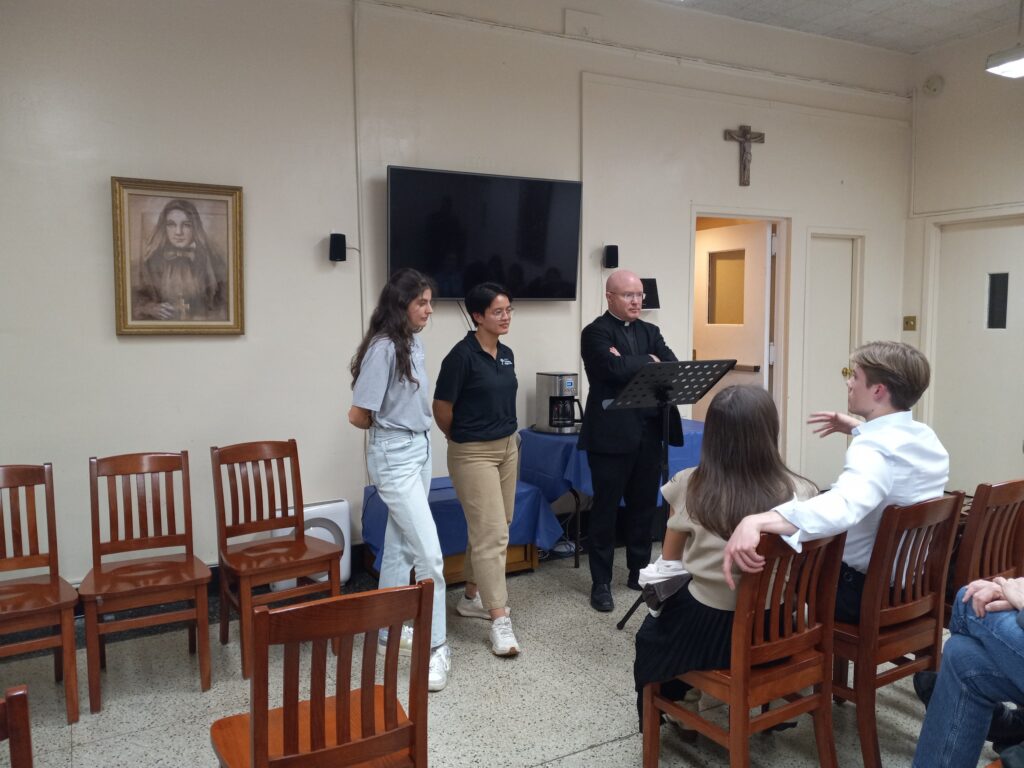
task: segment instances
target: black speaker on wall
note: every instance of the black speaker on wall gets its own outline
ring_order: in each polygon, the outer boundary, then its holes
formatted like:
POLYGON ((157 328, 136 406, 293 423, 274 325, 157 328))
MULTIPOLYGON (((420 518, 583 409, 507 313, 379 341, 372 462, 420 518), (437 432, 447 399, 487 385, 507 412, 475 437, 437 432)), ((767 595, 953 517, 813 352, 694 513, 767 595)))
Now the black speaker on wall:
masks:
POLYGON ((333 262, 342 262, 346 260, 346 238, 345 234, 331 233, 330 238, 329 259, 333 262))
POLYGON ((610 269, 618 268, 619 260, 619 249, 617 245, 605 245, 604 250, 602 264, 603 268, 610 269))

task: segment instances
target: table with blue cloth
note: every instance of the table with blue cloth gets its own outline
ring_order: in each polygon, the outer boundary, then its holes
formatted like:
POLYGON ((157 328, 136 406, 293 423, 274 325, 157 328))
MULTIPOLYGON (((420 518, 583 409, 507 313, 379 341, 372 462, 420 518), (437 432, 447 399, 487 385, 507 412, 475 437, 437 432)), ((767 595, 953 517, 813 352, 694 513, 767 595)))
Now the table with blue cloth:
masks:
MULTIPOLYGON (((578 434, 561 434, 538 432, 531 429, 520 430, 521 437, 520 456, 520 479, 538 487, 548 503, 570 492, 574 497, 576 506, 572 518, 575 522, 575 567, 579 568, 580 536, 580 524, 579 493, 593 496, 593 485, 586 452, 577 448, 578 434)), ((669 446, 669 477, 683 469, 696 466, 699 462, 703 431, 703 421, 683 419, 682 424, 684 439, 684 446, 669 446)))
MULTIPOLYGON (((520 480, 517 484, 513 519, 509 529, 509 560, 506 570, 513 571, 537 567, 536 548, 550 549, 562 536, 562 529, 545 496, 536 486, 520 480), (512 551, 514 547, 522 548, 524 554, 518 557, 512 551)), ((446 581, 453 583, 461 582, 462 559, 468 540, 464 513, 449 477, 432 478, 428 501, 436 524, 445 564, 446 581)), ((379 573, 388 511, 375 486, 371 485, 364 488, 362 515, 363 539, 373 557, 373 569, 379 573)))

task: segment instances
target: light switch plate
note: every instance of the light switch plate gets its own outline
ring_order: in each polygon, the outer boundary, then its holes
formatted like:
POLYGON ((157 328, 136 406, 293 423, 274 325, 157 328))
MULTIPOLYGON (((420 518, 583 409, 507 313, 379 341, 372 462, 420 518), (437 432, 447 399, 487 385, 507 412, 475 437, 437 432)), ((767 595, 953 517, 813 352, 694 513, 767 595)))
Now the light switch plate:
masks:
POLYGON ((911 316, 903 316, 903 331, 917 331, 917 316, 911 316))

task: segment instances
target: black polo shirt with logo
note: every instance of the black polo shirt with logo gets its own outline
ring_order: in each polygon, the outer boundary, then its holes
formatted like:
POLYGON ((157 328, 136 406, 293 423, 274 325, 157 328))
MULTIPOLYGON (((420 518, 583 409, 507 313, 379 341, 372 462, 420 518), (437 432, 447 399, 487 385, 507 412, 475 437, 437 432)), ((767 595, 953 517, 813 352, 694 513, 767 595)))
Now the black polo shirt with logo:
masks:
POLYGON ((449 439, 457 443, 490 441, 506 437, 517 431, 516 406, 517 380, 514 367, 514 355, 510 348, 498 341, 496 358, 481 348, 474 332, 470 331, 463 340, 457 343, 443 360, 436 384, 434 399, 453 403, 453 418, 449 439))

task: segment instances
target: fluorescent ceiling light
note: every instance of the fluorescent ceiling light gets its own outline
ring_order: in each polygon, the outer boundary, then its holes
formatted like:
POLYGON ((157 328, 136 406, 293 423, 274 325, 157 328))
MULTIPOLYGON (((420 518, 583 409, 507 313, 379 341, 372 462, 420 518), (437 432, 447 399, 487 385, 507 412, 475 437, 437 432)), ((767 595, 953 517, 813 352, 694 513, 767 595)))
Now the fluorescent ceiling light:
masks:
POLYGON ((1021 41, 1022 23, 1024 23, 1024 0, 1020 0, 1017 35, 1017 45, 1012 48, 991 54, 987 59, 986 70, 993 74, 1011 78, 1019 78, 1024 77, 1024 45, 1021 41))
POLYGON ((1011 78, 1017 78, 1024 77, 1024 45, 1018 45, 1010 49, 991 54, 988 58, 986 65, 986 70, 993 74, 1011 78))

